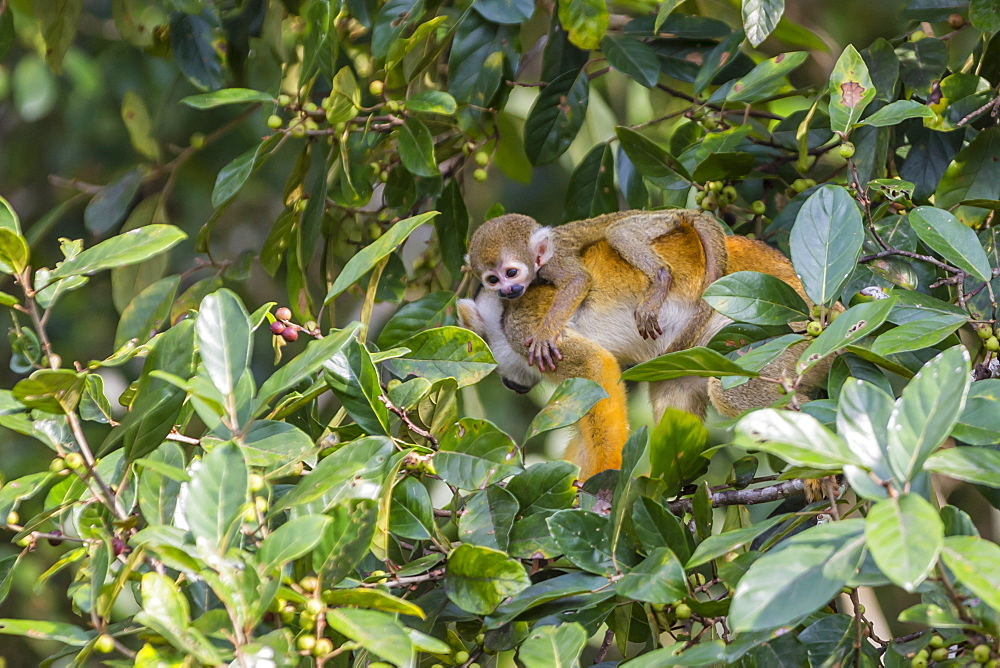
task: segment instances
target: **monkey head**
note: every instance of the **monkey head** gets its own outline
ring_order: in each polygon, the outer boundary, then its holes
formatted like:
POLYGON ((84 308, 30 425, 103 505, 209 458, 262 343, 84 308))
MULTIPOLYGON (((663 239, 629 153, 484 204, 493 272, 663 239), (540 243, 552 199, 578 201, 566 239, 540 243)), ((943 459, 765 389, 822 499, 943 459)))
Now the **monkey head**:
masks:
POLYGON ((535 278, 538 271, 552 256, 551 228, 541 226, 532 218, 518 214, 507 214, 487 221, 480 226, 471 237, 466 261, 474 274, 481 280, 484 287, 505 299, 518 299, 535 278))

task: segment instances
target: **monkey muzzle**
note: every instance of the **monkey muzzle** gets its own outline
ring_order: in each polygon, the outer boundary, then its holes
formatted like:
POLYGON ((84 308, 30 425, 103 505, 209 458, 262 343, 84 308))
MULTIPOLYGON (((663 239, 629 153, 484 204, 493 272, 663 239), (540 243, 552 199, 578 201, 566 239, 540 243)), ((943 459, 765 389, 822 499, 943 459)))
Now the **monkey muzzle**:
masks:
POLYGON ((501 380, 503 385, 507 388, 519 394, 524 394, 528 393, 532 388, 518 383, 505 377, 501 376, 501 380))
POLYGON ((509 286, 509 288, 501 288, 498 292, 501 298, 510 299, 517 299, 524 293, 524 286, 517 284, 509 286))

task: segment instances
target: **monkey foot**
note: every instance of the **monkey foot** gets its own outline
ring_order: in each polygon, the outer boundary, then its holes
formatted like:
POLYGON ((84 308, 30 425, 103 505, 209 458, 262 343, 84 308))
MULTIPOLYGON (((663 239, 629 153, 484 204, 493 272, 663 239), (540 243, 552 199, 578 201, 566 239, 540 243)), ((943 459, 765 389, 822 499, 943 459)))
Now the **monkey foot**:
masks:
POLYGON ((526 339, 525 344, 529 349, 528 354, 528 362, 529 366, 533 366, 537 361, 539 371, 555 371, 556 367, 556 361, 561 360, 562 356, 555 343, 555 337, 549 337, 541 335, 535 335, 526 339))
POLYGON ((663 332, 659 322, 659 308, 643 304, 637 308, 634 315, 638 332, 639 332, 643 339, 657 339, 663 332))

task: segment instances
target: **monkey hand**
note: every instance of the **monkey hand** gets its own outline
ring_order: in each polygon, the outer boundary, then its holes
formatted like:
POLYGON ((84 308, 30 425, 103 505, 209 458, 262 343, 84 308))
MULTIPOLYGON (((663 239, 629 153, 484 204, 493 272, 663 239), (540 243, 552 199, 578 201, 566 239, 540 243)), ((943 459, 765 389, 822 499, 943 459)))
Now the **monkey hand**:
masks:
POLYGON ((556 345, 556 341, 557 335, 549 335, 544 329, 540 329, 535 335, 527 337, 524 344, 529 348, 528 355, 528 363, 530 367, 537 361, 539 371, 555 371, 556 367, 556 361, 561 360, 562 356, 556 345))
POLYGON ((660 305, 647 301, 639 305, 635 310, 634 315, 637 329, 643 339, 649 339, 656 340, 663 332, 659 322, 659 317, 660 305))

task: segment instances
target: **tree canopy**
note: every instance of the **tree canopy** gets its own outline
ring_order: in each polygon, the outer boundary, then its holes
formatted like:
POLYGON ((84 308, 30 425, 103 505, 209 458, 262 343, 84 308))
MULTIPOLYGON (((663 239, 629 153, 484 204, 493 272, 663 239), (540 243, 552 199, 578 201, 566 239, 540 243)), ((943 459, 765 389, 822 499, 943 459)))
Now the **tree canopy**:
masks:
POLYGON ((399 666, 827 666, 996 666, 1000 650, 1000 369, 997 318, 1000 254, 994 214, 1000 207, 1000 3, 995 0, 811 3, 776 0, 559 0, 112 0, 0 1, 0 306, 10 327, 0 397, 0 532, 11 544, 0 550, 0 654, 10 662, 68 665, 399 666), (676 410, 649 426, 641 396, 621 468, 575 483, 580 469, 543 448, 605 395, 593 382, 576 378, 516 400, 490 375, 497 364, 484 340, 455 324, 454 302, 471 288, 462 268, 470 231, 485 218, 516 210, 553 225, 625 209, 698 208, 712 212, 734 233, 765 240, 789 255, 814 308, 778 280, 748 271, 726 276, 704 292, 710 307, 733 320, 709 345, 662 355, 624 373, 632 381, 716 375, 727 388, 760 376, 782 388, 783 400, 711 426, 676 410), (801 403, 794 391, 811 366, 832 360, 823 398, 801 403), (791 377, 769 377, 768 363, 803 341, 808 343, 791 377), (803 480, 819 480, 828 497, 806 503, 803 480))

